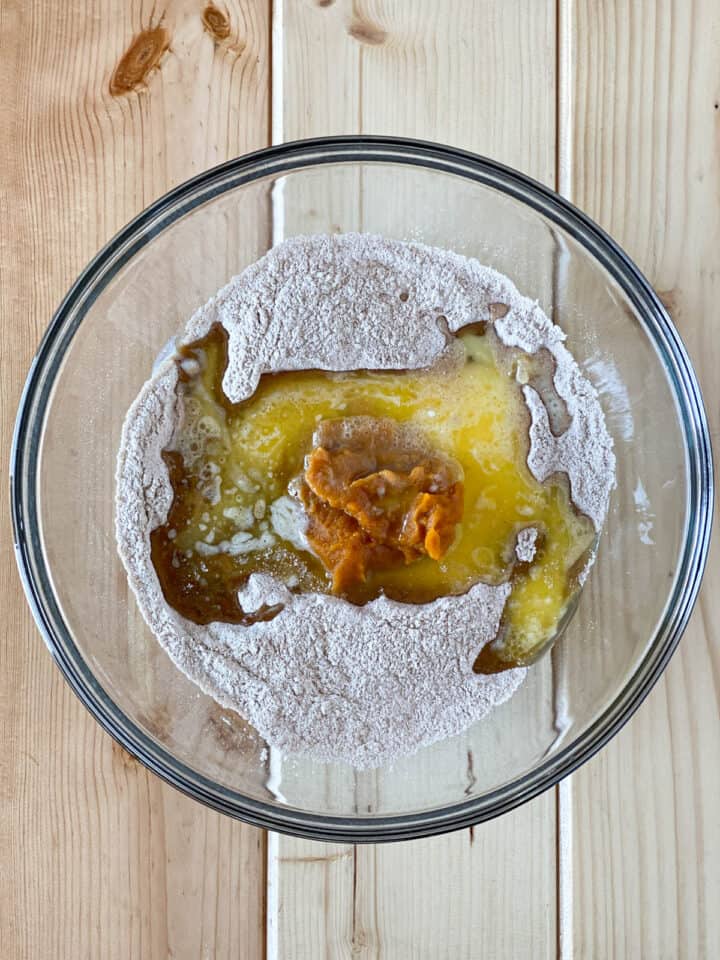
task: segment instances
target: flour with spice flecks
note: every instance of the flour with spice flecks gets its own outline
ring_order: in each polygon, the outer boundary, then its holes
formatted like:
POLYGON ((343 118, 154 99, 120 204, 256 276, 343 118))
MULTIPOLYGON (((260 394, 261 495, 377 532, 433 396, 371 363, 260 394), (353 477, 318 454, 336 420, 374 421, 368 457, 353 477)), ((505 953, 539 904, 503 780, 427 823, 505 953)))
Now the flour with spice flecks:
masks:
MULTIPOLYGON (((150 555, 150 532, 166 520, 173 495, 162 451, 170 446, 182 420, 177 365, 170 356, 161 359, 127 415, 118 459, 116 529, 120 554, 146 622, 177 666, 220 703, 245 715, 268 743, 285 751, 361 767, 381 765, 427 744, 461 732, 511 696, 523 680, 524 668, 480 676, 471 670, 477 653, 496 636, 510 585, 477 584, 462 596, 443 597, 425 605, 404 604, 381 597, 360 607, 324 593, 295 594, 269 575, 253 574, 238 596, 242 607, 250 613, 265 605, 284 605, 274 619, 247 626, 216 622, 202 627, 181 617, 164 599, 150 555)), ((446 346, 446 333, 480 321, 492 324, 501 342, 532 354, 547 349, 554 359, 553 384, 570 417, 570 427, 558 438, 552 434, 543 400, 529 384, 522 388, 530 416, 529 468, 540 483, 557 471, 567 475, 572 501, 601 530, 616 472, 614 455, 597 394, 564 345, 564 335, 535 302, 519 294, 509 279, 478 262, 448 251, 361 234, 291 238, 234 279, 191 317, 181 343, 198 340, 220 321, 229 335, 228 364, 222 387, 232 403, 251 397, 263 373, 293 370, 417 369, 433 365, 446 346)), ((515 547, 520 561, 533 559, 536 531, 527 529, 515 547)))

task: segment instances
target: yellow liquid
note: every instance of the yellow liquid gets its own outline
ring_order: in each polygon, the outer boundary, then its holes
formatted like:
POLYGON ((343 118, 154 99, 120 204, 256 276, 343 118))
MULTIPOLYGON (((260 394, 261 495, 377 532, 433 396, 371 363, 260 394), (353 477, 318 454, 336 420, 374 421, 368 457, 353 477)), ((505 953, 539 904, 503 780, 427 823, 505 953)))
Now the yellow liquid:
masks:
POLYGON ((175 502, 167 523, 153 533, 153 556, 167 600, 198 622, 233 618, 212 607, 202 610, 203 590, 232 592, 253 572, 270 572, 291 584, 293 590, 330 592, 330 577, 315 557, 277 536, 268 518, 271 503, 288 492, 288 483, 302 473, 304 457, 312 448, 312 434, 320 419, 365 415, 394 418, 418 426, 433 447, 457 459, 464 471, 465 508, 454 542, 440 562, 424 557, 404 567, 372 572, 360 589, 346 599, 361 603, 383 594, 406 602, 427 602, 440 596, 463 593, 479 581, 495 584, 511 579, 513 588, 504 613, 501 635, 475 666, 486 673, 530 662, 550 643, 577 589, 575 573, 595 541, 593 525, 571 506, 565 485, 555 482, 538 483, 527 468, 528 414, 512 370, 512 352, 500 352, 489 336, 467 331, 459 334, 460 361, 424 371, 331 373, 312 371, 263 376, 254 396, 241 404, 228 404, 220 386, 227 358, 224 337, 212 336, 183 352, 200 370, 184 376, 178 388, 185 398, 187 439, 179 444, 183 459, 175 454, 175 502), (532 525, 540 531, 536 555, 531 564, 517 564, 513 551, 518 531, 532 525), (258 548, 232 557, 216 545, 227 544, 238 532, 258 548), (202 615, 192 616, 193 602, 197 601, 202 615), (179 604, 188 596, 192 602, 184 611, 179 604))

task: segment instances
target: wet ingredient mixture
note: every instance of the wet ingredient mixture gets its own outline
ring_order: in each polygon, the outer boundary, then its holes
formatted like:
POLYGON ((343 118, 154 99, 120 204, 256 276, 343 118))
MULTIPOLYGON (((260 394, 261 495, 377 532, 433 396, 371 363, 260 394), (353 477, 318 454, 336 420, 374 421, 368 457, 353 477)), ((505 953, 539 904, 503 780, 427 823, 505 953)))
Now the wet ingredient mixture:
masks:
POLYGON ((578 578, 595 543, 595 528, 570 502, 566 482, 556 477, 540 483, 527 468, 529 417, 516 376, 521 363, 523 380, 542 380, 542 360, 503 346, 482 324, 460 330, 436 364, 425 370, 334 373, 314 370, 263 375, 253 397, 233 405, 221 387, 228 356, 225 329, 215 324, 204 338, 184 347, 178 359, 183 418, 171 447, 164 451, 174 497, 166 522, 151 532, 152 559, 167 603, 198 625, 215 621, 245 624, 273 618, 283 605, 266 605, 246 614, 236 596, 252 573, 269 573, 295 593, 328 592, 360 605, 381 596, 411 604, 424 604, 443 596, 464 594, 476 583, 512 585, 497 640, 483 648, 474 665, 477 672, 491 673, 531 662, 552 641, 579 588, 578 578))

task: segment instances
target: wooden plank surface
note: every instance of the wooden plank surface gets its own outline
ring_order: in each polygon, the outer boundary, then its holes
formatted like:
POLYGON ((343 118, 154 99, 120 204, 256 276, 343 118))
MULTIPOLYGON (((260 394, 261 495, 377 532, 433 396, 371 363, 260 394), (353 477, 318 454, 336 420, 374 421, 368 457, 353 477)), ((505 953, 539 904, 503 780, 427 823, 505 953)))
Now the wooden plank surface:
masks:
MULTIPOLYGON (((385 133, 444 141, 494 156, 552 185, 555 173, 555 5, 529 2, 483 3, 388 2, 384 2, 282 3, 282 26, 274 32, 274 57, 282 57, 282 87, 275 90, 275 136, 287 140, 320 134, 385 133)), ((424 841, 378 847, 326 846, 309 841, 277 836, 270 845, 273 893, 268 902, 275 955, 303 960, 321 956, 456 958, 480 956, 555 956, 556 948, 555 796, 551 792, 503 819, 474 829, 424 841)), ((373 203, 372 190, 365 189, 359 210, 333 193, 332 212, 326 222, 308 220, 307 211, 329 209, 326 197, 315 197, 310 183, 303 198, 285 193, 285 231, 293 233, 298 210, 303 229, 383 229, 386 223, 392 233, 393 211, 417 198, 383 194, 384 209, 373 203)), ((378 773, 377 790, 383 789, 383 773, 378 773)))
POLYGON ((269 3, 235 0, 216 8, 199 0, 168 3, 162 10, 153 2, 2 2, 0 74, 3 178, 0 380, 1 438, 0 590, 3 598, 0 713, 2 727, 0 853, 3 877, 0 913, 5 958, 261 957, 264 951, 265 834, 210 812, 160 783, 107 737, 71 693, 44 648, 22 594, 14 564, 7 501, 9 439, 22 384, 33 353, 57 303, 86 261, 129 219, 171 186, 212 164, 269 142, 269 3))
MULTIPOLYGON (((172 185, 234 154, 280 139, 362 131, 442 140, 493 156, 563 189, 622 242, 662 293, 698 368, 716 442, 720 436, 717 319, 720 235, 720 12, 713 0, 611 0, 600 5, 589 0, 446 0, 274 0, 247 0, 171 0, 162 8, 151 2, 0 0, 3 189, 0 225, 0 498, 6 502, 8 444, 24 375, 54 306, 87 260, 128 219, 172 185)), ((277 957, 604 957, 713 958, 720 955, 720 820, 720 687, 718 533, 698 611, 664 679, 622 734, 565 785, 499 821, 447 837, 377 848, 269 838, 268 944, 265 931, 266 835, 210 813, 161 784, 104 735, 64 684, 34 628, 14 567, 7 510, 0 514, 1 651, 0 718, 4 747, 0 763, 0 924, 3 956, 48 958, 277 957)), ((327 225, 363 224, 368 208, 351 209, 338 193, 327 225)))
MULTIPOLYGON (((720 433, 718 320, 716 303, 720 293, 720 9, 712 0, 691 3, 619 0, 607 5, 585 0, 573 4, 569 36, 570 120, 563 163, 568 168, 570 197, 609 230, 643 269, 662 296, 692 356, 702 385, 716 449, 720 433)), ((572 829, 574 852, 570 866, 574 906, 568 940, 579 957, 720 957, 720 817, 717 810, 720 793, 720 559, 717 526, 699 606, 667 672, 634 719, 600 755, 572 778, 572 829)))

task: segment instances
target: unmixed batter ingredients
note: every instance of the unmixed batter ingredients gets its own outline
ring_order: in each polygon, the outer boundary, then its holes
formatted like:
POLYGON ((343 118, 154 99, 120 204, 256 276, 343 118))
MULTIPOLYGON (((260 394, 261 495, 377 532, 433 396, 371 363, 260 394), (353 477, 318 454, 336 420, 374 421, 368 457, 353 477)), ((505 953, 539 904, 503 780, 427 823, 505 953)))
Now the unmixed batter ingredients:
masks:
POLYGON ((192 318, 181 344, 147 384, 128 414, 119 458, 117 527, 120 552, 146 619, 175 662, 218 701, 243 713, 272 745, 324 759, 373 766, 462 730, 512 694, 530 664, 551 644, 570 612, 593 557, 614 477, 612 446, 595 392, 563 345, 563 333, 504 277, 474 261, 440 250, 363 235, 293 239, 281 245, 231 283, 192 318))

